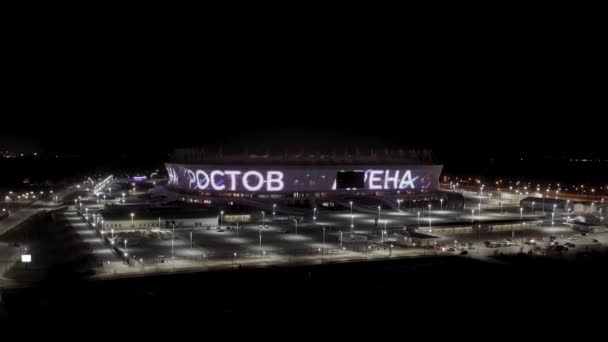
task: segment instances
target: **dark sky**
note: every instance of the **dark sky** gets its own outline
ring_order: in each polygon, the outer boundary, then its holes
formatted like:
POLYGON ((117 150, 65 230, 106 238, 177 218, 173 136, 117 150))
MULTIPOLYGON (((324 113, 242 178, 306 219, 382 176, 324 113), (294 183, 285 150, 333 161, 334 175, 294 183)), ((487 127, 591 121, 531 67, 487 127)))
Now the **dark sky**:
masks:
POLYGON ((375 146, 432 148, 443 154, 472 149, 501 153, 514 150, 604 152, 606 126, 599 123, 598 118, 606 112, 606 98, 589 96, 314 96, 31 96, 29 97, 2 97, 2 116, 11 124, 3 125, 1 143, 10 145, 37 146, 42 149, 77 152, 92 151, 106 153, 117 151, 169 150, 181 146, 268 146, 279 149, 286 147, 362 147, 375 146))
POLYGON ((253 144, 277 146, 324 145, 374 145, 404 147, 430 147, 442 154, 458 154, 471 148, 488 153, 550 150, 603 153, 605 125, 597 121, 606 114, 605 69, 599 14, 593 8, 512 2, 426 1, 417 4, 389 2, 267 1, 236 1, 211 2, 203 8, 149 3, 145 6, 78 8, 79 16, 61 7, 12 10, 3 55, 0 143, 62 151, 106 153, 169 150, 176 146, 253 144))

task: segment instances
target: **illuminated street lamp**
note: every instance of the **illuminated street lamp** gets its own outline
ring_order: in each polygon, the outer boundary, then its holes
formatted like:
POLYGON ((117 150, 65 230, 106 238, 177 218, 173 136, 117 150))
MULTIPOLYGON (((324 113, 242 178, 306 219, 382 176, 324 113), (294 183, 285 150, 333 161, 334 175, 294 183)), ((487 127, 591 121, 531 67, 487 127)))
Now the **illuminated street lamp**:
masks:
POLYGON ((443 202, 443 198, 441 198, 440 201, 440 210, 443 211, 442 206, 443 202))
POLYGON ((520 220, 523 220, 523 207, 520 207, 520 220))
POLYGON ((417 215, 417 222, 419 228, 420 226, 420 214, 421 214, 418 210, 417 215))
POLYGON ((258 228, 259 236, 259 249, 261 253, 262 251, 262 235, 261 230, 262 232, 261 228, 258 228))
POLYGON ((131 220, 131 227, 134 227, 134 213, 132 213, 130 214, 131 220))
POLYGON ((262 226, 264 229, 265 225, 265 212, 263 211, 261 211, 263 218, 263 222, 262 226))
POLYGON ((400 210, 400 205, 403 200, 401 199, 397 199, 398 207, 399 212, 401 209, 400 210))
POLYGON ((221 226, 223 225, 223 221, 224 211, 222 211, 224 210, 220 211, 220 226, 221 226))
POLYGON ((381 206, 378 206, 378 221, 380 220, 381 216, 381 206))
POLYGON ((276 214, 276 204, 273 204, 273 210, 272 215, 275 216, 276 214))
POLYGON ((428 205, 429 221, 429 228, 431 228, 431 204, 428 205))
POLYGON ((313 223, 316 223, 316 216, 317 208, 315 208, 317 207, 313 208, 313 223))
POLYGON ((535 203, 533 200, 532 205, 532 215, 536 214, 535 213, 534 206, 535 208, 535 203))
POLYGON ((124 204, 125 202, 125 194, 126 193, 122 192, 122 200, 124 204))
POLYGON ((351 201, 349 202, 350 206, 350 210, 351 222, 350 226, 351 230, 351 234, 354 227, 354 223, 353 208, 353 201, 351 201))
POLYGON ((322 248, 322 264, 324 259, 325 243, 325 231, 326 227, 324 225, 322 228, 323 233, 322 248))

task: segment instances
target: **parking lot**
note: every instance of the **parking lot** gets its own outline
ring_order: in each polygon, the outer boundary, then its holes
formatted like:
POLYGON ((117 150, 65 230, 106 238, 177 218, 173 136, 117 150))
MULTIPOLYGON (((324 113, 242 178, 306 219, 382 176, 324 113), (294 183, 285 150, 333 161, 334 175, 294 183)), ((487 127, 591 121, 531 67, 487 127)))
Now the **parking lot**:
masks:
MULTIPOLYGON (((597 234, 597 242, 593 242, 592 236, 582 236, 569 227, 557 222, 542 221, 535 213, 522 214, 515 208, 483 208, 481 215, 467 210, 460 211, 411 209, 401 211, 382 208, 379 221, 377 214, 334 210, 320 209, 308 216, 304 215, 298 219, 297 229, 292 217, 279 214, 265 216, 263 227, 261 217, 253 217, 252 222, 224 224, 220 226, 208 226, 188 228, 158 229, 112 233, 90 223, 91 219, 78 216, 75 206, 65 213, 76 229, 89 231, 85 241, 90 242, 92 250, 104 266, 100 273, 123 273, 169 269, 211 267, 232 267, 289 263, 307 263, 340 262, 392 257, 412 257, 426 255, 459 255, 477 258, 486 258, 500 254, 533 253, 540 255, 574 255, 578 252, 604 247, 605 234, 597 234), (398 238, 413 228, 425 232, 430 237, 424 242, 405 244, 398 238), (506 228, 499 231, 470 230, 471 226, 484 226, 486 222, 500 223, 502 220, 506 228), (556 244, 575 243, 576 247, 559 247, 562 251, 546 251, 553 235, 556 244), (439 229, 452 226, 466 228, 448 234, 439 229), (530 223, 518 228, 518 218, 530 223)), ((103 203, 95 198, 82 198, 91 216, 103 207, 103 203)))

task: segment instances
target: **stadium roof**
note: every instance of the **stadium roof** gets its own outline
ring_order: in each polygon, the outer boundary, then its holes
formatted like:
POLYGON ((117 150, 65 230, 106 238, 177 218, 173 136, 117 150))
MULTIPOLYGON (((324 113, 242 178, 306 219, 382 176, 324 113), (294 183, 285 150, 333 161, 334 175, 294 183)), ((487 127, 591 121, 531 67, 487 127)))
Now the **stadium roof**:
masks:
POLYGON ((204 148, 186 148, 175 150, 171 158, 171 162, 180 163, 222 164, 281 164, 286 165, 293 164, 298 165, 349 164, 420 164, 425 165, 437 163, 431 150, 426 149, 420 150, 410 150, 368 149, 364 151, 357 149, 338 151, 334 150, 330 152, 300 150, 296 151, 285 149, 280 153, 267 150, 262 153, 250 153, 246 150, 240 153, 225 153, 220 149, 212 151, 204 148))

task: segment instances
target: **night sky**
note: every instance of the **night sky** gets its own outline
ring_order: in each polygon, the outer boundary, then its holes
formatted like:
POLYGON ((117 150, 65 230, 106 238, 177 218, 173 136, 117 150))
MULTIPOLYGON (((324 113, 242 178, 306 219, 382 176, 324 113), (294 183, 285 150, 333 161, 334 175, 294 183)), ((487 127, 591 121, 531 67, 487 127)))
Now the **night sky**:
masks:
POLYGON ((0 102, 0 145, 92 156, 164 154, 179 146, 253 146, 277 148, 310 146, 315 148, 372 147, 432 148, 442 160, 474 159, 523 153, 592 155, 605 154, 604 139, 605 125, 598 121, 607 113, 604 70, 600 54, 602 38, 592 9, 554 5, 452 1, 397 5, 392 2, 250 1, 210 2, 205 9, 163 6, 81 9, 82 15, 65 18, 60 8, 27 12, 27 22, 14 11, 15 24, 5 43, 4 89, 0 102))
POLYGON ((595 123, 606 108, 605 98, 588 96, 311 96, 31 96, 27 97, 3 97, 1 110, 10 123, 2 126, 2 144, 9 146, 35 147, 42 150, 76 153, 93 152, 104 154, 120 151, 129 153, 148 150, 169 151, 176 147, 211 146, 265 148, 277 149, 306 147, 327 149, 348 147, 431 148, 442 154, 466 154, 470 151, 503 154, 512 152, 575 153, 582 155, 606 152, 603 146, 605 127, 595 123))

